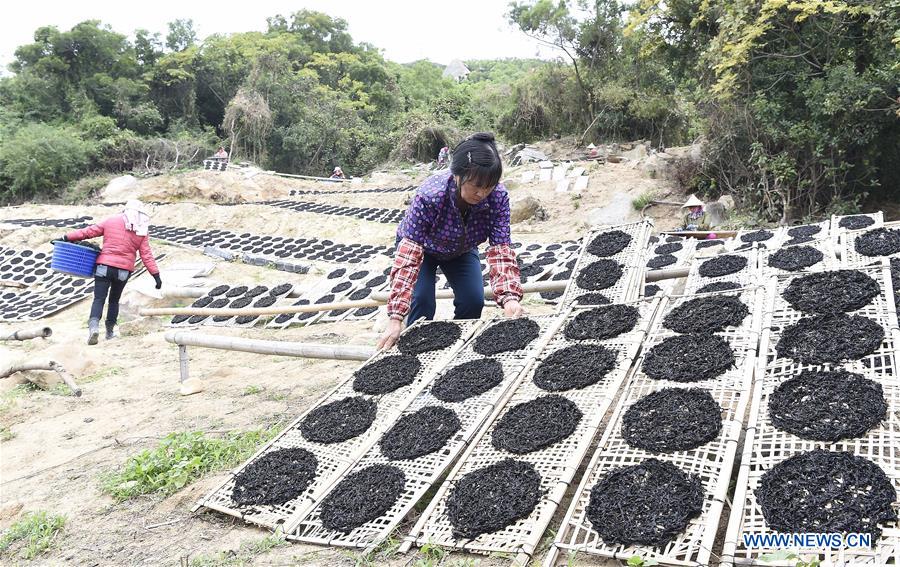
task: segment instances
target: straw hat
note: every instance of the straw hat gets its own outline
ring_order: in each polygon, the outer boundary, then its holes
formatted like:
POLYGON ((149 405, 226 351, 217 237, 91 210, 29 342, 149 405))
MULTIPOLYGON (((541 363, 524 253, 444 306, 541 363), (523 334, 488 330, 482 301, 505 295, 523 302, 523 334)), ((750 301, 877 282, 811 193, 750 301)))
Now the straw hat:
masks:
POLYGON ((701 207, 705 204, 694 195, 692 193, 688 199, 680 208, 685 208, 699 206, 701 207))
POLYGON ((592 143, 590 143, 587 147, 587 149, 594 149, 597 147, 592 143))

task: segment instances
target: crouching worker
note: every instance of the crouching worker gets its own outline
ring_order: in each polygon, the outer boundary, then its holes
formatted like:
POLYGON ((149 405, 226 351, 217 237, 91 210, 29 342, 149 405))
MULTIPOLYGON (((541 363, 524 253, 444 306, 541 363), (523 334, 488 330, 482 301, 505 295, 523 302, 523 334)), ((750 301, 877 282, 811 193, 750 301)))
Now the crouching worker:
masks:
POLYGON ((144 204, 136 200, 130 200, 126 205, 123 213, 110 217, 95 225, 71 232, 62 237, 62 240, 72 242, 103 236, 101 252, 96 261, 95 272, 94 297, 88 322, 89 330, 88 345, 96 345, 99 337, 99 326, 103 308, 108 296, 109 304, 105 323, 107 340, 114 338, 120 299, 124 288, 135 267, 136 256, 138 252, 144 265, 155 280, 155 288, 160 289, 162 284, 158 268, 150 247, 148 234, 150 223, 149 211, 144 204))
POLYGON ((497 303, 508 317, 517 317, 524 313, 520 301, 523 295, 517 261, 511 244, 509 195, 501 183, 502 163, 491 133, 474 134, 453 151, 450 171, 430 177, 417 190, 397 231, 397 249, 390 276, 390 293, 387 308, 390 319, 386 330, 378 342, 378 349, 390 348, 397 340, 402 330, 404 317, 409 325, 421 318, 433 319, 436 309, 435 287, 437 267, 441 268, 454 293, 455 319, 477 319, 481 316, 484 300, 482 275, 478 252, 478 245, 489 240, 486 257, 490 272, 490 282, 497 303))

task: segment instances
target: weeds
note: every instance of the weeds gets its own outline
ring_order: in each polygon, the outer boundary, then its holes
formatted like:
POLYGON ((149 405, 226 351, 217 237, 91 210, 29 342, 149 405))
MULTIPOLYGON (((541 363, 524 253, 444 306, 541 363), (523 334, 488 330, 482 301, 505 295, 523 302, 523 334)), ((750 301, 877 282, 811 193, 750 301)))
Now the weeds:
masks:
POLYGON ((9 441, 14 438, 16 434, 12 432, 8 426, 0 428, 0 442, 4 442, 9 441))
POLYGON ((237 550, 230 550, 221 552, 215 555, 200 555, 190 560, 189 567, 241 567, 251 565, 256 557, 266 553, 273 549, 287 545, 285 537, 279 529, 274 533, 259 540, 242 542, 237 550))
POLYGON ((381 542, 378 546, 371 551, 365 554, 342 551, 342 553, 348 560, 353 561, 355 567, 374 567, 382 564, 393 558, 398 554, 401 542, 396 536, 396 532, 391 532, 386 539, 381 542))
POLYGON ((242 396, 246 396, 253 395, 260 393, 263 389, 261 387, 254 385, 250 385, 242 392, 242 396))
POLYGON ((250 456, 260 445, 273 437, 277 431, 274 426, 267 429, 228 434, 222 438, 208 438, 201 432, 177 432, 164 437, 156 448, 144 451, 129 458, 120 470, 107 476, 104 480, 102 489, 118 501, 122 501, 144 494, 159 492, 167 495, 173 493, 209 471, 235 465, 250 456))
POLYGON ((654 191, 649 191, 642 194, 636 198, 632 200, 632 207, 637 211, 642 211, 646 206, 650 204, 655 200, 657 196, 654 191))
POLYGON ((53 543, 56 537, 63 529, 66 521, 64 516, 50 515, 42 510, 28 514, 5 531, 0 538, 0 554, 7 554, 14 546, 19 549, 19 557, 28 560, 32 559, 48 550, 53 543), (14 545, 18 543, 22 545, 14 545))

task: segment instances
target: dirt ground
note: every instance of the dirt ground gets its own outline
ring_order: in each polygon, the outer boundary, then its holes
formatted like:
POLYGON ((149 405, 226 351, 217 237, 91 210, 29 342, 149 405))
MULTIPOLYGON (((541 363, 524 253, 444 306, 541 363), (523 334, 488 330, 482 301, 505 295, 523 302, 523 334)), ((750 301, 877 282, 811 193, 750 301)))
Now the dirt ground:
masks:
MULTIPOLYGON (((60 389, 22 389, 23 375, 0 381, 0 509, 0 529, 6 528, 28 511, 43 510, 67 516, 65 530, 50 552, 31 563, 39 565, 179 565, 191 559, 216 557, 264 539, 268 532, 217 513, 190 513, 195 501, 225 478, 224 470, 210 474, 168 497, 146 496, 118 504, 100 490, 102 475, 122 465, 128 457, 152 446, 169 432, 195 430, 216 433, 263 428, 289 422, 350 373, 360 363, 289 358, 191 348, 191 374, 203 384, 203 392, 188 396, 178 395, 178 348, 164 341, 165 318, 142 318, 136 314, 140 306, 185 304, 187 300, 152 300, 137 291, 153 284, 146 274, 129 283, 123 302, 119 338, 91 347, 85 346, 88 300, 38 322, 0 325, 0 336, 35 326, 51 326, 53 337, 17 343, 0 343, 0 359, 13 360, 53 355, 71 369, 84 389, 80 398, 60 394, 60 389)), ((330 238, 340 243, 391 244, 395 227, 346 217, 306 214, 260 205, 223 206, 214 203, 286 198, 291 188, 326 190, 334 185, 283 179, 261 173, 248 180, 238 173, 199 172, 139 181, 131 196, 180 202, 155 206, 154 223, 208 229, 214 228, 273 235, 330 238)), ((580 237, 595 216, 653 189, 661 197, 669 194, 665 182, 650 178, 625 163, 602 165, 583 163, 591 175, 590 186, 580 195, 554 192, 555 182, 521 184, 519 167, 507 173, 512 201, 534 196, 548 213, 548 220, 513 224, 513 239, 528 242, 553 242, 580 237)), ((312 263, 310 274, 300 275, 215 260, 196 252, 155 242, 154 253, 168 255, 161 265, 165 281, 167 266, 185 262, 216 263, 208 282, 312 285, 332 265, 312 263)), ((16 218, 63 218, 90 215, 99 220, 118 210, 97 204, 71 207, 30 204, 0 210, 0 245, 50 251, 49 240, 63 231, 49 228, 16 228, 1 221, 16 218)), ((383 321, 323 324, 283 330, 217 328, 208 332, 256 338, 373 346, 383 321)), ((347 551, 288 543, 247 559, 255 565, 360 565, 360 558, 347 551)), ((303 200, 364 206, 404 208, 407 196, 398 192, 295 197, 303 200)), ((424 178, 425 173, 400 174, 388 172, 344 189, 412 185, 424 178)), ((452 554, 442 565, 465 559, 484 566, 509 564, 508 558, 452 554)), ((382 554, 373 559, 376 564, 413 565, 416 557, 382 554)), ((657 220, 657 228, 670 228, 678 216, 676 210, 657 220)), ((617 213, 625 223, 640 215, 628 206, 617 213)), ((548 307, 525 304, 533 312, 547 311, 548 307)), ((227 555, 214 565, 229 565, 227 555)), ((383 268, 390 260, 381 257, 378 267, 383 268)), ((35 380, 53 381, 35 372, 35 380)), ((496 313, 486 308, 485 318, 496 313)))

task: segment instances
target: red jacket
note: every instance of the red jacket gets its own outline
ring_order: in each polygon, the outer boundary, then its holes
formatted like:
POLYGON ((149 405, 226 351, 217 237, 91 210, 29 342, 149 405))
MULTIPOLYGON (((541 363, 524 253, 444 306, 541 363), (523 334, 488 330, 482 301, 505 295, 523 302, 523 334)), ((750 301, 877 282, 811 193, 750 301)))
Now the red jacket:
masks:
POLYGON ((136 256, 139 252, 144 265, 151 274, 155 275, 160 273, 149 245, 149 236, 139 236, 125 228, 124 214, 119 214, 108 218, 98 224, 70 232, 66 236, 69 241, 78 241, 103 236, 101 252, 97 259, 96 263, 127 270, 134 271, 136 256))

